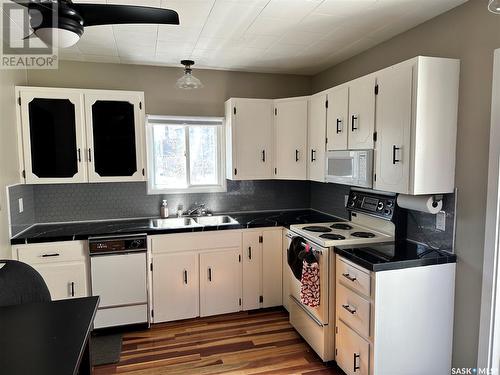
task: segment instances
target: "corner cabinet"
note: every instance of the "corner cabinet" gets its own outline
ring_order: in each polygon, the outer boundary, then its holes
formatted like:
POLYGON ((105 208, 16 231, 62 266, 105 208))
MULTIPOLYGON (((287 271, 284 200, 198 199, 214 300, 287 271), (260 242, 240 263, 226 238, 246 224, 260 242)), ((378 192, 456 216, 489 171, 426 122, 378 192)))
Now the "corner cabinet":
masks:
POLYGON ((325 182, 326 157, 326 128, 327 114, 326 110, 327 102, 327 96, 324 92, 310 97, 309 104, 308 127, 308 159, 307 172, 308 180, 320 182, 325 182))
POLYGON ((273 100, 260 99, 230 98, 225 104, 226 132, 226 156, 227 178, 234 180, 242 180, 273 179, 273 100))
POLYGON ((19 109, 18 115, 20 148, 22 155, 20 162, 20 171, 25 183, 34 184, 59 183, 109 182, 114 181, 140 181, 145 179, 144 154, 144 100, 142 92, 133 92, 101 90, 66 89, 35 87, 16 87, 19 109))
POLYGON ((442 58, 418 57, 382 70, 376 74, 378 89, 376 108, 376 121, 377 141, 375 145, 375 166, 374 189, 414 195, 423 194, 451 193, 454 189, 459 76, 459 60, 442 58))
POLYGON ((307 132, 308 110, 308 97, 299 97, 290 99, 280 99, 274 101, 274 122, 275 160, 274 174, 275 178, 280 179, 307 180, 307 132))

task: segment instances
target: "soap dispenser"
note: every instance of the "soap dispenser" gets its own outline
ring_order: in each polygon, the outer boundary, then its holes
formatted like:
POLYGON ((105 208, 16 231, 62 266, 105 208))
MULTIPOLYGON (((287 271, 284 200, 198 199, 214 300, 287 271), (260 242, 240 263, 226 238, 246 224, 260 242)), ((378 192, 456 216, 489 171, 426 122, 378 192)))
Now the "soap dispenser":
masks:
POLYGON ((169 208, 168 210, 167 200, 163 200, 163 202, 160 210, 160 214, 161 218, 168 218, 169 214, 169 208))

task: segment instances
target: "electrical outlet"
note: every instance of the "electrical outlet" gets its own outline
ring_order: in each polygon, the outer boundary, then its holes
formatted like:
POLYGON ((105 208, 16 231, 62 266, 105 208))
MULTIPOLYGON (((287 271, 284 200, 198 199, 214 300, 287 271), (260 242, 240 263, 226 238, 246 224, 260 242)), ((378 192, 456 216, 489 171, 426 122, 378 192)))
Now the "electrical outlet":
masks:
POLYGON ((18 205, 19 213, 22 213, 24 211, 23 202, 23 198, 19 198, 18 201, 18 205))
POLYGON ((436 230, 443 231, 447 230, 446 229, 446 213, 445 211, 441 211, 436 214, 436 230))

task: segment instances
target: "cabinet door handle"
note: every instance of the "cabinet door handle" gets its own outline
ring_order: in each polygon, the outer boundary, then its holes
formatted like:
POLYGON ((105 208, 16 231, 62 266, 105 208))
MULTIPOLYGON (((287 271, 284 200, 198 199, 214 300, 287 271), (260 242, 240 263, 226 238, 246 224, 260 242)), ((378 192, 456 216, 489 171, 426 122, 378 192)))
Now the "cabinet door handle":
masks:
POLYGON ((79 147, 77 151, 78 157, 78 162, 82 163, 81 162, 81 150, 79 147))
POLYGON ((349 304, 345 304, 345 306, 343 303, 342 307, 350 313, 354 315, 355 313, 356 315, 356 310, 355 308, 351 308, 349 304))
POLYGON ((248 248, 248 257, 251 261, 252 257, 252 249, 250 245, 248 248))
POLYGON ((299 150, 295 150, 295 161, 298 162, 299 160, 299 150))
POLYGON ((92 152, 90 147, 88 150, 88 156, 89 162, 92 162, 92 152))
POLYGON ((316 161, 315 154, 316 154, 316 150, 312 149, 311 150, 311 162, 312 162, 316 161))
POLYGON ((360 359, 360 354, 354 353, 353 354, 353 372, 357 372, 355 371, 361 368, 360 367, 358 364, 358 359, 360 359))
POLYGON ((211 282, 212 282, 212 271, 211 267, 208 267, 208 281, 211 282))
POLYGON ((356 123, 358 119, 358 115, 352 115, 351 120, 351 128, 353 132, 359 128, 355 126, 355 121, 356 123))
POLYGON ((351 277, 349 273, 343 273, 342 276, 353 282, 356 280, 356 277, 352 276, 351 277))
POLYGON ((43 254, 42 257, 56 257, 61 255, 58 253, 45 253, 47 254, 43 254))
POLYGON ((266 151, 264 150, 262 150, 262 162, 265 162, 266 160, 266 151))
POLYGON ((183 273, 184 275, 184 284, 187 285, 188 283, 188 271, 186 270, 185 269, 183 273))
POLYGON ((336 133, 338 134, 342 132, 342 120, 339 118, 337 118, 336 123, 336 133))
POLYGON ((71 289, 71 296, 73 297, 75 296, 75 292, 74 285, 76 283, 72 282, 70 283, 71 289))
POLYGON ((395 145, 393 145, 392 159, 392 163, 395 164, 401 161, 400 159, 396 159, 397 150, 398 151, 402 148, 400 148, 395 145))

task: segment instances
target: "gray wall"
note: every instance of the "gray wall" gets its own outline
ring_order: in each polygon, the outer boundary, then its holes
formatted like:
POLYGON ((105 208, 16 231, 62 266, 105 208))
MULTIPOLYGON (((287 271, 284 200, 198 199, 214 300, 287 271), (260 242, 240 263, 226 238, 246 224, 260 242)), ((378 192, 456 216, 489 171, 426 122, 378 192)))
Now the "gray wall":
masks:
POLYGON ((0 259, 10 258, 11 249, 10 251, 8 216, 6 186, 20 182, 18 164, 16 123, 16 105, 14 91, 14 86, 19 85, 26 84, 26 70, 4 70, 0 69, 0 170, 0 259))
POLYGON ((145 91, 146 113, 161 115, 205 115, 220 116, 224 115, 224 101, 230 97, 275 98, 309 95, 311 90, 311 77, 307 76, 252 73, 209 70, 195 70, 194 74, 204 82, 205 87, 197 90, 184 90, 175 88, 175 82, 182 74, 182 68, 177 68, 116 64, 92 63, 61 61, 58 70, 49 71, 39 70, 28 70, 28 84, 35 86, 66 87, 145 91))
POLYGON ((456 176, 456 184, 458 188, 457 225, 456 251, 459 257, 457 266, 453 365, 457 367, 476 367, 480 310, 487 176, 493 55, 493 50, 500 47, 500 16, 491 14, 486 7, 488 1, 472 0, 463 5, 435 18, 321 73, 313 77, 313 92, 318 91, 419 55, 440 56, 461 59, 456 176))

